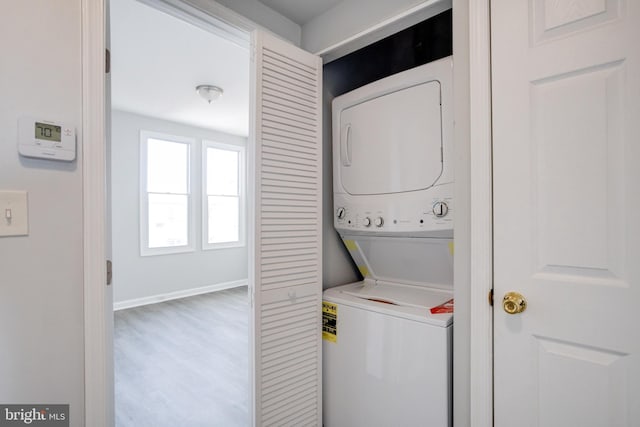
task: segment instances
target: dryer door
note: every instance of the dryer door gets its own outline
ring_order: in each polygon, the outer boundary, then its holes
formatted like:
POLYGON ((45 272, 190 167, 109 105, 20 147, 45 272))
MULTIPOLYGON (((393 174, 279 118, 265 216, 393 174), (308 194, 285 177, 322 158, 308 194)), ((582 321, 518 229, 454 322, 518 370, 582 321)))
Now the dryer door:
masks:
POLYGON ((345 192, 354 195, 385 194, 421 190, 431 187, 438 181, 443 169, 442 152, 441 86, 439 81, 434 80, 380 96, 344 109, 340 113, 340 136, 339 161, 342 184, 345 192))

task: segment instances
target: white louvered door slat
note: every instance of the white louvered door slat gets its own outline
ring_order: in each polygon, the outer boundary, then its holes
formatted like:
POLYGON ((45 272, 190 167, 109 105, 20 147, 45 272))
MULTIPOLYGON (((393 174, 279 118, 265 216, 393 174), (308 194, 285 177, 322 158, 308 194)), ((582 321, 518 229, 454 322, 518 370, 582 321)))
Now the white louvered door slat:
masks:
POLYGON ((253 425, 258 426, 321 426, 321 323, 322 275, 321 218, 322 205, 321 76, 322 64, 320 58, 257 30, 253 35, 252 92, 255 100, 251 140, 253 144, 250 155, 254 201, 250 219, 254 237, 251 276, 253 303, 253 425))

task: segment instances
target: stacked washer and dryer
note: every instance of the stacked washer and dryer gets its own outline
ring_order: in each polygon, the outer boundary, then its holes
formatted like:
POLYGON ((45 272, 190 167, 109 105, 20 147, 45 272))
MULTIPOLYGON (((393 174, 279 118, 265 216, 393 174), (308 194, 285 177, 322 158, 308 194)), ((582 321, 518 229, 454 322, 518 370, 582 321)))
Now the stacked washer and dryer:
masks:
POLYGON ((448 57, 379 80, 334 99, 332 107, 333 133, 334 225, 363 277, 363 281, 324 290, 323 399, 325 427, 392 426, 450 426, 452 417, 453 243, 453 152, 452 59, 448 57))

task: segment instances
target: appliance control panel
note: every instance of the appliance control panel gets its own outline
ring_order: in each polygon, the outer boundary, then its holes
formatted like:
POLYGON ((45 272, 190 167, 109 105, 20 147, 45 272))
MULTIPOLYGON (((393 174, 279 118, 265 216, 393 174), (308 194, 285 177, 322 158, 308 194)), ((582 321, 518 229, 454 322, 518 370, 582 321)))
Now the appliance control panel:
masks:
POLYGON ((403 234, 420 236, 443 237, 451 237, 453 232, 453 200, 450 189, 452 183, 432 188, 427 193, 402 193, 398 194, 361 197, 354 197, 347 194, 334 194, 334 225, 337 230, 355 233, 384 235, 389 234, 403 234))

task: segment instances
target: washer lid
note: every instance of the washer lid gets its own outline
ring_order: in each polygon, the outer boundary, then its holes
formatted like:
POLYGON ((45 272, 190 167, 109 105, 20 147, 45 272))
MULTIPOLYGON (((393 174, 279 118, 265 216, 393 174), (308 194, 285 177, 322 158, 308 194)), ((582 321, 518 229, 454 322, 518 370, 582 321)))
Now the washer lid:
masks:
POLYGON ((451 325, 453 321, 453 313, 431 314, 431 308, 439 306, 453 298, 452 291, 385 282, 377 282, 366 280, 361 282, 330 288, 324 291, 323 299, 339 304, 343 304, 389 315, 399 317, 443 327, 451 325))

